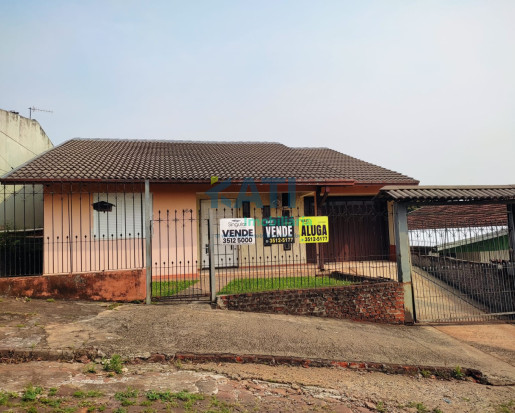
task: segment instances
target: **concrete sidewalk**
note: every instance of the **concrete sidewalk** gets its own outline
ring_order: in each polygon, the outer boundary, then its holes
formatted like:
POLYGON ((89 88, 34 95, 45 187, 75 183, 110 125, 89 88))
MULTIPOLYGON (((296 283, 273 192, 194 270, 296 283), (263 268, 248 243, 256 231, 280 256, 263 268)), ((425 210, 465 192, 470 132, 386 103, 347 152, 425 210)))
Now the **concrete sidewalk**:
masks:
POLYGON ((502 325, 494 343, 488 346, 483 335, 481 345, 475 346, 470 329, 476 327, 479 332, 483 326, 469 326, 467 340, 462 340, 458 334, 428 326, 398 326, 306 317, 236 312, 216 310, 204 304, 154 305, 150 306, 127 304, 116 307, 98 303, 34 300, 27 301, 3 298, 0 304, 0 349, 52 350, 97 348, 106 354, 118 353, 125 357, 147 356, 151 353, 174 354, 178 352, 251 354, 300 357, 318 359, 448 367, 458 366, 480 370, 495 384, 515 384, 515 352, 509 348, 515 337, 515 325, 502 325), (501 358, 488 349, 503 347, 503 342, 507 343, 501 358))

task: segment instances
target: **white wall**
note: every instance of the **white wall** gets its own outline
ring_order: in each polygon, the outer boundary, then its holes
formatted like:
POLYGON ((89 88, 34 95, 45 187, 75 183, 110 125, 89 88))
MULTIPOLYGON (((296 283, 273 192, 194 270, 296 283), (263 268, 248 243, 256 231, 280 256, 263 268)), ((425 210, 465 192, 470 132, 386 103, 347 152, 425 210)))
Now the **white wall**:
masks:
MULTIPOLYGON (((38 121, 29 119, 14 113, 0 109, 0 177, 8 173, 8 172, 35 157, 41 153, 53 147, 52 143, 38 121)), ((3 186, 0 192, 0 229, 4 228, 6 224, 12 229, 35 228, 42 227, 43 222, 42 205, 42 189, 39 185, 23 187, 21 184, 15 187, 9 186, 5 187, 5 201, 3 186), (13 189, 15 189, 16 197, 13 196, 13 189), (41 208, 36 207, 41 204, 41 208)))

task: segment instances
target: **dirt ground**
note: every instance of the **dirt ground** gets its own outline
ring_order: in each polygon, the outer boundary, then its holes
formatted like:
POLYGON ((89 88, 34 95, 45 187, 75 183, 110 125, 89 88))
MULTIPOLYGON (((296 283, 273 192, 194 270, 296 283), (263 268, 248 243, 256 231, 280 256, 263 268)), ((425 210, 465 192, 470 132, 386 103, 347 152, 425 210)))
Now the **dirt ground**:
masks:
POLYGON ((198 364, 183 363, 161 364, 144 362, 136 365, 126 364, 121 375, 103 371, 98 358, 93 373, 85 373, 86 364, 40 361, 17 364, 0 364, 0 411, 47 412, 61 413, 107 411, 122 413, 141 411, 148 413, 161 410, 210 412, 301 411, 354 412, 384 411, 393 412, 515 412, 515 351, 513 347, 514 325, 470 326, 395 326, 295 316, 245 313, 214 310, 206 305, 142 305, 0 298, 0 350, 66 350, 95 349, 109 357, 116 352, 128 361, 138 357, 148 358, 152 352, 172 355, 177 352, 281 355, 334 360, 475 368, 485 372, 496 386, 478 384, 470 381, 445 381, 432 377, 391 375, 336 368, 311 368, 249 364, 212 363, 198 364), (42 389, 34 401, 21 399, 29 384, 42 389), (159 400, 149 400, 146 391, 162 392, 159 400), (127 399, 128 386, 139 391, 137 396, 127 399), (49 396, 50 388, 56 388, 56 395, 49 396), (79 392, 93 392, 90 397, 79 392))
POLYGON ((429 378, 349 371, 335 368, 304 368, 300 367, 224 364, 163 364, 147 363, 125 366, 121 375, 103 371, 101 364, 45 362, 31 362, 20 364, 0 364, 1 378, 0 411, 27 412, 92 412, 101 411, 122 413, 127 412, 185 411, 210 412, 362 412, 515 412, 515 394, 513 386, 487 386, 465 381, 445 381, 429 378), (21 399, 30 385, 41 390, 34 401, 21 399), (171 398, 160 400, 149 396, 168 393, 171 398))

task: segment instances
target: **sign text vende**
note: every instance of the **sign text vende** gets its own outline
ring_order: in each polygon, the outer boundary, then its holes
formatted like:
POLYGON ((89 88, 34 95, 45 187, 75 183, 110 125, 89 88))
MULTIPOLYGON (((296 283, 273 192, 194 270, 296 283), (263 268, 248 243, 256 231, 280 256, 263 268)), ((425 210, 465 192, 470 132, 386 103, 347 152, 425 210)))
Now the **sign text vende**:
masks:
POLYGON ((220 233, 221 243, 231 245, 246 245, 255 244, 255 229, 253 220, 249 220, 244 218, 225 218, 220 220, 220 233))

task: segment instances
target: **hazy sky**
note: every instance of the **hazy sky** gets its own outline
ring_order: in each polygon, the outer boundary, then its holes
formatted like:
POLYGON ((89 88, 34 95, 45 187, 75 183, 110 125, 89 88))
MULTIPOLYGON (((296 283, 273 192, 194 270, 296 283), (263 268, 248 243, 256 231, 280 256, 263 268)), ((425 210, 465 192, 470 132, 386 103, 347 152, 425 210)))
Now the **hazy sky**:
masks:
POLYGON ((54 114, 36 113, 36 117, 55 145, 73 137, 264 141, 277 141, 292 146, 326 146, 417 178, 424 184, 515 184, 515 0, 342 1, 316 0, 224 1, 16 1, 0 0, 0 108, 27 115, 29 105, 53 110, 54 114))

